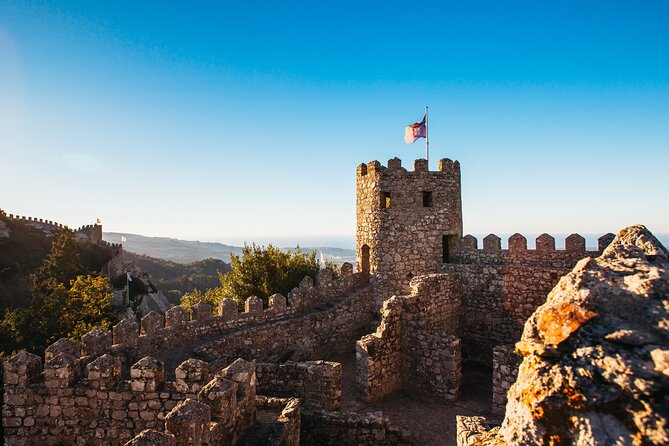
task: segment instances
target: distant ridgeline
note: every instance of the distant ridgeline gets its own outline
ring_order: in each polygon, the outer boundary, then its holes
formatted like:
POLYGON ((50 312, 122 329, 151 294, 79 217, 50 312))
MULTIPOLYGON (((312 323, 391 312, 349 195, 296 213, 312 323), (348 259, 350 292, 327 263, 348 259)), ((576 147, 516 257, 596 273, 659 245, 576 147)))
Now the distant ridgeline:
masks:
MULTIPOLYGON (((49 253, 53 240, 59 231, 68 227, 60 223, 47 219, 9 214, 0 208, 0 310, 19 304, 28 291, 30 274, 34 273, 49 253)), ((111 263, 117 261, 120 257, 122 246, 102 240, 102 226, 99 224, 85 225, 73 230, 74 235, 81 247, 81 260, 87 268, 93 271, 107 272, 113 269, 111 263)))

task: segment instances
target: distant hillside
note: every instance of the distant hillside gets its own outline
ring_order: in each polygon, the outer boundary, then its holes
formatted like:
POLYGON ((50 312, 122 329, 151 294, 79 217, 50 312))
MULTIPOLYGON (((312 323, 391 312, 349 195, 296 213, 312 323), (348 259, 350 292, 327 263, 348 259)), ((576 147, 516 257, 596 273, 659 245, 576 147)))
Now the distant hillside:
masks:
MULTIPOLYGON (((213 242, 188 241, 164 237, 148 237, 135 234, 108 232, 103 232, 103 239, 113 243, 122 243, 125 250, 138 254, 180 263, 188 263, 206 259, 219 259, 229 263, 230 254, 241 255, 242 247, 213 242), (126 242, 121 242, 121 237, 126 237, 126 242)), ((342 248, 328 247, 302 247, 302 251, 316 251, 318 255, 322 252, 325 258, 339 264, 346 262, 355 263, 355 250, 342 248)), ((295 247, 285 247, 281 249, 292 249, 295 247)))
POLYGON ((179 263, 189 263, 201 260, 210 259, 219 259, 229 263, 230 253, 241 254, 241 247, 231 246, 219 243, 180 240, 172 238, 162 237, 148 237, 140 235, 126 233, 104 232, 103 239, 113 243, 122 243, 125 250, 138 254, 160 259, 168 260, 179 263), (121 242, 121 237, 125 237, 126 241, 121 242))
POLYGON ((186 264, 173 262, 169 260, 159 259, 124 251, 123 256, 123 262, 132 262, 143 271, 149 274, 151 282, 166 296, 171 303, 178 304, 182 295, 195 289, 206 290, 220 285, 218 278, 218 271, 224 274, 230 271, 230 265, 222 260, 209 258, 186 264))

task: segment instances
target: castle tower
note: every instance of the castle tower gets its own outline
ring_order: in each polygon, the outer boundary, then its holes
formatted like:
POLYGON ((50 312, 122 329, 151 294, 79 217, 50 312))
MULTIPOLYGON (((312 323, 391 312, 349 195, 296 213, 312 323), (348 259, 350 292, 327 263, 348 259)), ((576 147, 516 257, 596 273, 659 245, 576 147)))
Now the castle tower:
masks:
POLYGON ((401 166, 401 159, 395 158, 388 161, 388 166, 384 167, 377 161, 359 165, 357 169, 356 200, 357 227, 356 234, 356 256, 357 270, 369 273, 371 282, 374 286, 376 303, 380 306, 384 300, 395 294, 404 294, 409 291, 409 282, 415 275, 437 273, 441 264, 449 261, 449 256, 462 235, 460 163, 446 159, 438 160, 438 171, 428 171, 427 160, 421 159, 414 161, 414 171, 408 171, 401 166))

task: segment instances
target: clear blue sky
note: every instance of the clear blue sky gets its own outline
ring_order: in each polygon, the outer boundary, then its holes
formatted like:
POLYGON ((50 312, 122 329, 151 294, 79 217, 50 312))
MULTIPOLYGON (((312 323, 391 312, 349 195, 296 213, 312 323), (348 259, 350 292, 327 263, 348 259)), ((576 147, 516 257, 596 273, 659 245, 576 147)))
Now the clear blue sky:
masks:
POLYGON ((424 105, 430 105, 431 158, 449 157, 461 161, 465 231, 473 233, 608 232, 639 221, 655 232, 669 232, 669 3, 665 1, 491 2, 220 2, 183 4, 124 2, 36 2, 3 0, 0 7, 0 205, 10 212, 45 217, 74 226, 102 218, 105 230, 206 240, 227 240, 352 235, 355 231, 355 168, 358 163, 400 157, 407 167, 424 154, 423 140, 408 146, 402 140, 404 126, 421 118, 424 105))

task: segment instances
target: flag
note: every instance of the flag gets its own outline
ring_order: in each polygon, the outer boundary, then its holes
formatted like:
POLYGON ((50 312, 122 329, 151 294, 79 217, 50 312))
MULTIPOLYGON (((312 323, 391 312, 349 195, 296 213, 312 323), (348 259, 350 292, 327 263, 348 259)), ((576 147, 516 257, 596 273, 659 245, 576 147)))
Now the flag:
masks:
POLYGON ((404 138, 406 143, 410 144, 414 142, 419 138, 425 138, 427 133, 426 124, 426 116, 425 114, 421 122, 417 122, 405 127, 405 133, 404 138))
POLYGON ((126 237, 122 236, 121 237, 121 242, 125 242, 127 241, 126 237))
POLYGON ((127 280, 128 282, 132 282, 132 280, 131 276, 129 272, 125 273, 127 274, 127 280))

